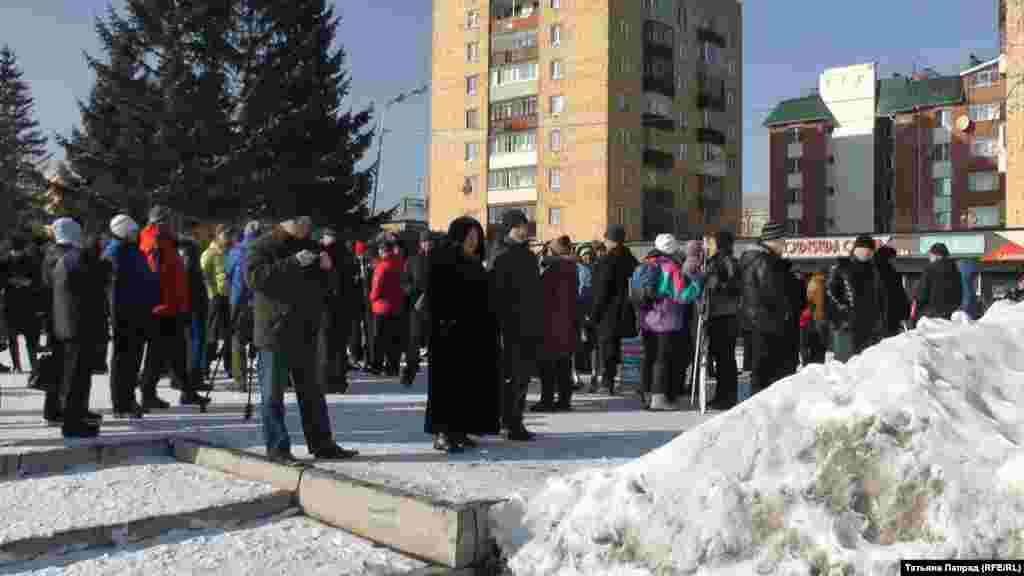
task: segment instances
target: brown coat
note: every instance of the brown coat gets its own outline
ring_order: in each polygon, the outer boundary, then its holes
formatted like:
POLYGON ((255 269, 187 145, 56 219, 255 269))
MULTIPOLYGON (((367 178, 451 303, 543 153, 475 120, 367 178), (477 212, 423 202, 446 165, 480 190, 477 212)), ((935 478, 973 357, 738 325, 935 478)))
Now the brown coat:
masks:
POLYGON ((813 306, 813 320, 818 321, 823 321, 826 319, 825 306, 825 275, 821 273, 815 273, 809 278, 807 286, 807 301, 809 306, 813 306))

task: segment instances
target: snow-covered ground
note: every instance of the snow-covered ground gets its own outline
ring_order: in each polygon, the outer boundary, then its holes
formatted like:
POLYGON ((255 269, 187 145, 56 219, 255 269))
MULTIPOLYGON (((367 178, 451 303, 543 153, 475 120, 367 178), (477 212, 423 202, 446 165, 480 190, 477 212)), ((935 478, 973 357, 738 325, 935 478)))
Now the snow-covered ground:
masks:
POLYGON ((720 576, 762 574, 899 574, 899 558, 1024 558, 1024 305, 996 304, 980 322, 924 320, 918 329, 883 342, 847 363, 811 366, 725 414, 715 417, 661 448, 620 468, 588 471, 550 481, 542 493, 515 498, 493 510, 493 525, 514 573, 521 576, 692 574, 720 576))
MULTIPOLYGON (((537 442, 529 444, 507 443, 497 438, 484 440, 479 450, 449 457, 432 450, 432 440, 423 430, 427 376, 424 370, 410 390, 403 387, 396 380, 352 373, 349 394, 328 396, 332 424, 339 444, 361 450, 355 461, 317 465, 450 501, 503 498, 513 492, 529 493, 542 487, 549 478, 585 468, 619 466, 668 442, 680 432, 708 419, 692 412, 654 413, 642 411, 637 398, 578 394, 574 402, 576 413, 545 415, 527 414, 527 426, 540 434, 537 442)), ((186 435, 263 454, 258 409, 253 420, 246 422, 242 417, 246 395, 216 390, 209 412, 201 415, 194 407, 173 407, 170 411, 151 414, 141 421, 111 420, 108 376, 93 376, 92 407, 106 415, 99 442, 186 435)), ((58 428, 46 428, 41 419, 43 393, 25 388, 26 376, 0 375, 3 396, 0 400, 0 453, 50 449, 65 446, 58 428)), ((288 421, 296 456, 306 456, 298 410, 293 394, 288 396, 288 421)), ((179 394, 165 386, 160 387, 160 395, 175 404, 179 394)), ((6 353, 0 353, 0 361, 9 364, 6 353)), ((530 403, 539 399, 534 389, 530 403)), ((69 444, 92 443, 77 440, 69 444)))
POLYGON ((74 576, 137 575, 141 576, 214 575, 233 575, 376 576, 391 576, 405 573, 425 565, 344 532, 303 517, 291 517, 252 524, 233 531, 208 530, 173 532, 154 540, 137 543, 113 550, 92 550, 63 556, 55 563, 54 559, 18 566, 4 573, 28 576, 74 576))
POLYGON ((0 524, 0 544, 31 537, 45 537, 61 531, 128 522, 152 516, 199 510, 204 508, 249 500, 272 493, 274 489, 269 485, 232 477, 194 465, 180 463, 168 458, 146 458, 120 466, 97 470, 92 466, 80 466, 65 474, 36 478, 31 477, 0 483, 0 508, 3 520, 0 524))

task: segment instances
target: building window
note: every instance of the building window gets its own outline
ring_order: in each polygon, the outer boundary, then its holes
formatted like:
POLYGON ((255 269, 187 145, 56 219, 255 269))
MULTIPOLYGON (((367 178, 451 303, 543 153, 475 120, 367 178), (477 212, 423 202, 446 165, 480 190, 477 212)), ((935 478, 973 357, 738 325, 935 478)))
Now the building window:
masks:
POLYGON ((801 173, 800 158, 786 158, 786 173, 801 173))
POLYGON ((933 162, 950 162, 950 152, 951 148, 949 143, 945 143, 943 144, 935 144, 932 148, 932 156, 931 158, 933 162))
POLYGON ((729 170, 734 172, 737 170, 738 164, 736 158, 728 158, 727 161, 727 166, 729 170))
POLYGON ((995 70, 985 70, 977 73, 974 77, 974 87, 980 88, 983 87, 989 87, 994 84, 996 72, 995 70))
POLYGON ((729 141, 732 141, 736 139, 736 134, 737 134, 735 126, 730 125, 727 132, 729 141))
POLYGON ((998 150, 996 140, 993 138, 976 138, 971 146, 971 152, 973 157, 993 158, 998 156, 998 150))
POLYGON ((618 112, 626 112, 628 109, 626 96, 622 94, 618 94, 618 112))
POLYGON ((788 188, 786 191, 786 202, 790 204, 799 203, 801 202, 801 188, 788 188))
POLYGON ((466 111, 466 129, 470 130, 474 130, 479 129, 478 110, 476 109, 470 109, 466 111))
POLYGON ((970 217, 972 226, 977 227, 997 227, 1002 225, 1001 209, 997 206, 977 206, 969 209, 970 217))
POLYGON ((727 106, 732 107, 735 105, 735 94, 732 90, 728 90, 730 91, 727 91, 727 106))
POLYGON ((470 162, 474 161, 478 158, 479 152, 479 143, 475 142, 469 142, 465 144, 465 161, 470 162))
POLYGON ((550 0, 550 5, 551 9, 556 9, 556 10, 560 8, 560 0, 550 0))
POLYGON ((562 60, 553 60, 550 65, 551 69, 551 78, 554 80, 561 79, 563 75, 562 64, 562 60))
POLYGON ((730 76, 735 76, 736 72, 736 63, 735 61, 730 59, 728 65, 728 72, 730 76))
POLYGON ((556 47, 560 46, 561 42, 561 24, 553 24, 550 28, 550 40, 551 46, 556 47))
POLYGON ((679 112, 679 118, 680 128, 683 129, 688 128, 688 112, 685 110, 679 112))
POLYGON ((560 95, 555 95, 550 97, 550 110, 552 115, 556 115, 560 114, 564 111, 565 103, 564 96, 560 95))
POLYGON ((466 14, 466 28, 470 30, 479 29, 479 10, 469 10, 466 14))
POLYGON ((468 96, 476 96, 478 88, 479 76, 477 75, 473 75, 466 78, 466 88, 468 96))
POLYGON ((786 140, 787 144, 797 143, 801 142, 801 134, 799 128, 792 128, 786 130, 786 140))
POLYGON ((621 56, 619 62, 619 72, 622 74, 626 74, 630 73, 631 67, 629 58, 626 56, 621 56))
POLYGON ((479 42, 471 42, 467 44, 466 56, 467 63, 475 63, 479 61, 479 42))
POLYGON ((465 176, 464 181, 463 190, 464 194, 471 194, 477 191, 478 181, 478 177, 474 175, 475 176, 465 176))
POLYGON ((994 191, 999 189, 999 178, 997 173, 993 171, 987 171, 985 172, 972 172, 968 174, 968 190, 972 192, 981 192, 994 191))
POLYGON ((952 203, 952 178, 940 178, 934 180, 934 190, 933 209, 936 226, 947 227, 951 225, 952 203))
POLYGON ((532 188, 536 186, 536 166, 523 167, 497 170, 493 170, 488 173, 488 190, 494 190, 528 188, 532 188))
POLYGON ((550 141, 549 146, 550 150, 556 152, 561 150, 561 130, 556 128, 551 130, 550 135, 550 141))
POLYGON ((973 121, 977 122, 998 120, 1000 117, 1000 105, 995 103, 987 104, 973 105, 969 106, 969 118, 973 121))
POLYGON ((720 48, 717 46, 706 41, 702 46, 701 57, 703 61, 708 64, 718 64, 721 60, 720 48))
POLYGON ((788 234, 796 235, 800 234, 800 229, 801 219, 787 219, 785 224, 786 228, 788 234))
POLYGON ((679 144, 678 157, 679 161, 686 161, 688 154, 688 143, 679 144))
POLYGON ((561 186, 561 168, 549 168, 548 172, 549 184, 549 190, 560 190, 561 186))
POLYGON ((620 33, 624 39, 628 40, 630 35, 630 28, 629 23, 624 20, 625 19, 620 19, 619 24, 620 33))
POLYGON ((836 195, 836 190, 834 186, 830 186, 826 187, 826 195, 829 197, 835 197, 836 195))
POLYGON ((490 154, 492 156, 503 154, 509 154, 531 152, 536 151, 536 132, 516 132, 506 133, 493 137, 489 140, 490 154))
POLYGON ((833 218, 827 218, 826 221, 826 226, 830 229, 834 229, 836 226, 835 219, 833 218))
POLYGON ((679 56, 680 60, 686 60, 688 57, 688 52, 687 45, 685 42, 680 44, 679 51, 679 56))
POLYGON ((549 224, 552 226, 561 226, 561 208, 549 208, 549 224))
POLYGON ((517 64, 491 69, 491 86, 499 86, 512 83, 530 81, 536 80, 538 75, 538 64, 535 62, 517 64))
POLYGON ((940 111, 940 122, 941 126, 947 129, 952 129, 954 121, 953 118, 953 110, 949 109, 944 109, 940 111))

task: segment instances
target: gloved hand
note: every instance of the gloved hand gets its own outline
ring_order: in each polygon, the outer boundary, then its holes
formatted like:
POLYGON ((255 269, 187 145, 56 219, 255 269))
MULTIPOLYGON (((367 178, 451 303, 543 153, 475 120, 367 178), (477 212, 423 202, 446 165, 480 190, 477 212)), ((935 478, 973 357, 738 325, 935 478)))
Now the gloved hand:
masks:
POLYGON ((295 255, 296 259, 302 267, 307 267, 311 265, 319 259, 319 255, 309 250, 302 250, 295 255))

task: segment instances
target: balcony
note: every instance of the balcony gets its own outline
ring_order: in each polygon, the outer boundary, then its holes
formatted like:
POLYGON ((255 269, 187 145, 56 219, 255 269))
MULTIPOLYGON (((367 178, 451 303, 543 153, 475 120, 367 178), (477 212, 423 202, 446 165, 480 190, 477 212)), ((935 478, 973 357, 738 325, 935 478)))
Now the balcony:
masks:
POLYGON ((708 27, 701 26, 697 28, 697 33, 698 41, 702 43, 707 42, 713 44, 722 48, 726 48, 725 37, 708 27))
POLYGON ((698 142, 715 144, 719 146, 725 146, 725 135, 721 132, 717 130, 709 128, 697 128, 697 138, 698 142))
POLYGON ((529 115, 496 120, 492 119, 489 128, 489 132, 491 135, 504 132, 519 131, 534 129, 538 127, 538 117, 536 113, 529 115))
POLYGON ((648 41, 645 41, 644 46, 644 57, 658 57, 671 61, 674 56, 674 51, 672 46, 648 41))
POLYGON ((704 176, 709 176, 717 178, 723 178, 728 175, 727 162, 723 159, 719 159, 715 160, 708 160, 698 163, 695 170, 697 174, 704 176))
POLYGON ((498 85, 490 85, 489 102, 492 103, 537 95, 539 88, 538 80, 529 80, 525 81, 511 82, 498 85))
POLYGON ((497 51, 492 51, 490 56, 491 62, 491 66, 499 66, 537 60, 539 56, 539 50, 537 46, 530 47, 497 51))
POLYGON ((645 148, 643 152, 643 161, 645 165, 652 166, 661 171, 670 171, 673 169, 675 160, 672 154, 664 151, 651 148, 645 148))
POLYGON ((672 77, 658 77, 645 75, 643 78, 643 92, 653 92, 671 98, 675 98, 675 84, 672 77))
POLYGON ((673 119, 654 114, 644 113, 642 116, 642 125, 646 128, 653 128, 658 130, 671 132, 675 130, 675 122, 673 119))
POLYGON ((491 34, 501 34, 534 29, 538 28, 540 17, 540 9, 534 9, 529 15, 521 16, 517 16, 511 15, 507 17, 500 18, 496 17, 491 19, 491 34))

